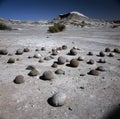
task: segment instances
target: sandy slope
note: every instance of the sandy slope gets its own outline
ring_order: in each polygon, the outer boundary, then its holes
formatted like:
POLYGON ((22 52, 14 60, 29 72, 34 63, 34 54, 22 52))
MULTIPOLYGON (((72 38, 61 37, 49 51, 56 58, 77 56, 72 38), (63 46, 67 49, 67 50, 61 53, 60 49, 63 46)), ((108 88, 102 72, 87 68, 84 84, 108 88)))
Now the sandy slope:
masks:
POLYGON ((120 102, 120 59, 120 54, 116 53, 114 57, 108 57, 108 52, 103 59, 107 59, 107 63, 101 64, 97 62, 101 57, 97 57, 100 51, 104 51, 105 48, 109 46, 112 51, 115 47, 120 49, 120 28, 111 29, 109 26, 97 27, 80 28, 80 27, 67 26, 67 28, 64 32, 52 34, 47 32, 48 26, 44 25, 41 26, 37 25, 19 25, 13 27, 18 27, 22 30, 4 31, 0 31, 0 49, 7 48, 13 56, 3 55, 0 56, 0 118, 5 119, 101 119, 105 118, 105 115, 109 115, 108 111, 112 110, 118 106, 120 102), (43 72, 47 70, 54 72, 56 69, 51 67, 52 63, 57 60, 58 56, 64 56, 69 59, 76 58, 79 56, 84 56, 85 60, 80 62, 79 68, 72 68, 65 65, 69 63, 63 65, 59 65, 57 69, 60 68, 65 71, 65 75, 58 75, 54 74, 55 78, 51 81, 46 81, 39 79, 43 72), (60 47, 65 44, 69 49, 60 51, 58 55, 53 57, 54 59, 40 63, 38 61, 39 59, 32 58, 28 60, 28 56, 32 56, 36 53, 35 49, 37 48, 46 47, 46 51, 37 51, 44 57, 49 56, 52 48, 60 47), (50 105, 47 101, 54 93, 59 91, 62 91, 66 93, 68 97, 65 105, 61 107, 54 107, 50 105), (38 77, 32 77, 28 76, 29 71, 25 68, 29 65, 35 65, 40 73, 38 77), (100 72, 100 76, 94 76, 86 74, 91 70, 98 66, 102 66, 107 70, 104 72, 100 72), (13 83, 14 78, 19 74, 24 75, 25 79, 25 83, 23 84, 17 85, 13 83), (30 52, 26 53, 22 55, 15 55, 15 51, 19 48, 23 48, 26 47, 30 48, 30 52), (79 48, 77 56, 73 56, 67 55, 70 49, 74 46, 79 48), (7 62, 10 57, 19 58, 19 61, 17 61, 13 64, 8 64, 7 62), (90 59, 95 59, 95 64, 91 65, 86 63, 90 59), (91 51, 95 54, 92 56, 88 56, 87 53, 91 51), (80 76, 80 74, 85 74, 85 76, 80 76), (80 88, 84 86, 84 89, 80 88))

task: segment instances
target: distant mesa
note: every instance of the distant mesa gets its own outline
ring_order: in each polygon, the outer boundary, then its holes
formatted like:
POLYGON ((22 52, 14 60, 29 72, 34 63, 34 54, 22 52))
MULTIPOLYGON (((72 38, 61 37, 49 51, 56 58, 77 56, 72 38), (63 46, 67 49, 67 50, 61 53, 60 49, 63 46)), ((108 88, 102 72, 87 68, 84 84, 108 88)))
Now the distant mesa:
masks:
POLYGON ((76 11, 72 11, 74 12, 70 12, 66 14, 61 14, 59 15, 60 19, 63 19, 68 17, 73 18, 73 17, 77 17, 80 18, 78 17, 89 18, 87 16, 83 15, 83 14, 76 11))
POLYGON ((57 16, 57 17, 52 20, 53 23, 59 23, 57 22, 64 23, 69 23, 67 24, 72 23, 78 22, 76 23, 80 22, 79 23, 83 21, 89 20, 89 18, 81 13, 80 13, 76 11, 72 11, 74 12, 70 12, 65 14, 61 14, 57 16))

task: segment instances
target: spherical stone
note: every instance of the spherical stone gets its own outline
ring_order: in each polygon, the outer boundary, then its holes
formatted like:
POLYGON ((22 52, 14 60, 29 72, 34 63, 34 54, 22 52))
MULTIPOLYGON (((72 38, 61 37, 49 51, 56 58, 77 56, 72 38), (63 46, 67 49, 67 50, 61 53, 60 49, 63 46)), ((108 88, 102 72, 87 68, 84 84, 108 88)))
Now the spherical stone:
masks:
POLYGON ((90 64, 94 64, 95 63, 93 59, 91 59, 86 63, 90 64))
POLYGON ((100 53, 99 51, 99 56, 104 57, 105 55, 105 54, 102 50, 100 53))
POLYGON ((13 58, 9 58, 7 63, 15 63, 15 59, 13 58))
POLYGON ((85 58, 83 56, 79 56, 77 60, 79 61, 83 61, 85 58))
POLYGON ((30 65, 25 69, 29 70, 33 70, 36 69, 34 65, 30 65))
POLYGON ((35 69, 31 70, 28 74, 30 76, 35 76, 39 75, 39 72, 35 69))
POLYGON ((102 66, 98 66, 96 69, 96 70, 101 71, 105 71, 104 67, 102 66))
POLYGON ((54 78, 54 76, 52 72, 50 71, 45 71, 43 74, 42 78, 45 80, 50 80, 54 78))
POLYGON ((16 55, 22 55, 23 53, 23 49, 19 49, 16 51, 16 55))
POLYGON ((79 65, 79 61, 77 59, 74 59, 70 60, 70 66, 73 67, 78 67, 79 65))
POLYGON ((32 56, 28 56, 28 59, 34 58, 32 56))
POLYGON ((114 57, 116 55, 113 53, 109 53, 108 57, 109 56, 110 57, 114 57))
POLYGON ((67 45, 62 45, 62 49, 65 50, 67 49, 67 45))
POLYGON ((35 53, 34 58, 40 58, 41 56, 41 54, 36 54, 35 53))
POLYGON ((64 64, 66 62, 66 58, 62 56, 61 56, 59 57, 58 58, 58 64, 64 64))
POLYGON ((88 55, 93 56, 93 52, 88 52, 88 55))
POLYGON ((65 71, 61 70, 63 69, 58 69, 54 72, 57 74, 61 74, 65 75, 65 71))
POLYGON ((96 76, 100 75, 98 74, 100 73, 96 70, 91 70, 88 74, 96 76))
POLYGON ((111 51, 109 47, 107 47, 106 49, 105 47, 105 52, 110 52, 111 51))
POLYGON ((6 49, 1 49, 0 51, 0 55, 7 55, 8 54, 8 50, 6 49))
POLYGON ((67 97, 67 95, 65 93, 59 92, 55 94, 51 97, 51 105, 57 107, 62 106, 66 103, 67 97))
POLYGON ((114 48, 113 52, 118 53, 120 53, 120 49, 116 48, 114 48))
POLYGON ((24 48, 24 52, 29 52, 31 50, 28 48, 24 48))
POLYGON ((56 68, 57 68, 58 64, 57 66, 57 63, 53 63, 51 66, 51 67, 56 68))
POLYGON ((71 49, 70 51, 70 55, 77 55, 77 50, 75 49, 71 49))
POLYGON ((25 83, 24 82, 24 76, 20 75, 16 76, 13 82, 17 84, 25 83))

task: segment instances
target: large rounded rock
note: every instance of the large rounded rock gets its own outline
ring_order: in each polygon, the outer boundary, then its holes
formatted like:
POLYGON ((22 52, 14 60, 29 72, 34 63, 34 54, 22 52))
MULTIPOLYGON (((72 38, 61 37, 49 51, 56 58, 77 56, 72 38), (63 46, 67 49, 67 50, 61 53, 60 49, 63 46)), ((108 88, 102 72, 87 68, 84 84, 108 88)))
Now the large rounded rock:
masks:
POLYGON ((36 69, 34 65, 29 65, 29 67, 28 65, 26 69, 28 70, 32 70, 36 69))
POLYGON ((95 63, 93 59, 91 59, 86 63, 90 64, 94 64, 95 63))
POLYGON ((32 70, 27 74, 30 76, 35 76, 39 75, 39 72, 35 69, 33 70, 32 70))
POLYGON ((9 58, 7 63, 15 63, 15 59, 13 58, 9 58))
POLYGON ((45 71, 42 76, 42 79, 46 80, 50 80, 54 78, 54 76, 52 72, 50 71, 45 71))
POLYGON ((90 75, 98 76, 99 74, 100 73, 96 70, 92 69, 93 70, 89 70, 91 71, 87 73, 90 75))
POLYGON ((70 55, 77 55, 77 50, 73 48, 70 50, 70 55))
POLYGON ((110 52, 108 56, 110 57, 114 57, 115 55, 115 53, 111 52, 111 54, 110 52))
POLYGON ((120 49, 116 48, 114 48, 113 52, 118 53, 120 53, 120 49))
POLYGON ((55 94, 49 99, 49 103, 53 106, 57 107, 62 106, 66 103, 67 97, 67 95, 65 93, 59 92, 55 94))
POLYGON ((70 60, 70 66, 73 67, 78 67, 79 65, 79 61, 77 59, 74 59, 70 60))
POLYGON ((29 52, 31 50, 28 48, 24 48, 24 52, 29 52))
POLYGON ((24 82, 24 76, 20 75, 16 76, 13 82, 17 84, 25 83, 24 82))
POLYGON ((66 58, 62 56, 61 56, 59 57, 58 58, 58 64, 64 64, 66 62, 66 58))
POLYGON ((110 52, 111 51, 109 47, 107 47, 106 49, 105 47, 105 52, 110 52))
POLYGON ((19 49, 16 51, 16 55, 22 55, 23 53, 23 49, 19 49))
POLYGON ((0 51, 0 55, 7 55, 8 54, 8 50, 6 49, 1 49, 0 51))
POLYGON ((58 69, 54 72, 57 74, 61 74, 65 75, 65 71, 61 70, 63 69, 58 69))
POLYGON ((99 59, 98 63, 106 63, 106 59, 99 59))
POLYGON ((65 50, 67 49, 67 45, 62 45, 62 49, 65 50))
POLYGON ((52 55, 58 55, 58 51, 56 49, 52 49, 52 55))
POLYGON ((57 68, 58 64, 57 66, 57 63, 53 63, 51 66, 51 67, 56 68, 57 68))
POLYGON ((99 54, 100 57, 104 57, 105 55, 106 54, 102 51, 100 51, 99 54))
POLYGON ((77 60, 79 61, 83 61, 85 58, 83 56, 79 56, 77 60))
POLYGON ((33 57, 36 58, 40 58, 41 56, 41 54, 37 53, 36 54, 35 53, 33 57))
POLYGON ((48 61, 52 59, 51 56, 47 56, 43 58, 45 59, 44 60, 48 61))

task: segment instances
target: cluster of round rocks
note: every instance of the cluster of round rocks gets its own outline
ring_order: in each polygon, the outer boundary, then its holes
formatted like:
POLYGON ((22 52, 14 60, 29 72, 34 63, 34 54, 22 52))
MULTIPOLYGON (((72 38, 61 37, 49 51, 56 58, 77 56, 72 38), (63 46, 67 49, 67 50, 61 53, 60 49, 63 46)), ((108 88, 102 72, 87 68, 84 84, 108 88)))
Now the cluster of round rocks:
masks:
MULTIPOLYGON (((70 60, 63 56, 59 56, 57 59, 57 61, 52 63, 51 67, 56 68, 59 66, 57 65, 63 65, 67 62, 69 62, 68 66, 75 68, 79 66, 80 61, 84 61, 85 57, 81 56, 80 56, 77 58, 73 58, 70 60)), ((53 95, 53 96, 48 99, 48 103, 55 107, 64 105, 66 103, 67 95, 65 93, 61 92, 58 92, 53 95)), ((51 55, 43 58, 41 54, 38 53, 34 54, 33 58, 38 58, 40 63, 44 62, 45 59, 47 61, 55 58, 53 57, 59 54, 60 50, 66 50, 68 46, 64 45, 61 47, 57 47, 59 48, 53 49, 51 51, 51 55)), ((42 76, 40 76, 40 79, 46 80, 50 80, 54 79, 54 72, 55 74, 60 75, 65 75, 65 71, 59 68, 55 72, 47 71, 43 72, 42 76)), ((109 52, 108 56, 110 57, 114 57, 115 53, 120 53, 120 50, 117 48, 115 48, 112 52, 110 48, 105 48, 105 51, 100 51, 98 55, 100 57, 105 57, 107 52, 108 54, 109 52)), ((27 74, 32 77, 37 76, 40 74, 38 70, 37 70, 35 66, 31 65, 29 65, 26 69, 31 71, 27 74)), ((99 66, 95 69, 91 69, 88 73, 90 75, 98 76, 99 75, 99 71, 104 72, 102 71, 106 71, 105 70, 103 66, 99 66)), ((17 75, 13 81, 16 84, 21 84, 25 82, 24 76, 22 75, 17 75)), ((20 49, 16 50, 16 55, 21 55, 25 52, 29 52, 31 50, 28 48, 23 48, 25 49, 20 49)), ((68 55, 75 56, 78 54, 78 48, 73 47, 69 52, 68 55)), ((0 51, 0 55, 7 55, 11 56, 12 55, 8 54, 8 50, 7 49, 3 49, 1 50, 0 51)), ((7 64, 8 62, 10 64, 15 63, 16 59, 14 58, 9 58, 7 64)), ((90 60, 86 63, 92 65, 96 62, 92 59, 88 59, 90 60)), ((98 63, 106 63, 106 59, 99 59, 98 63)), ((94 55, 93 52, 88 52, 89 57, 94 55)), ((42 46, 41 51, 46 51, 46 48, 42 46)), ((36 49, 36 52, 40 50, 38 49, 36 49)), ((28 58, 30 58, 29 56, 28 58)))

